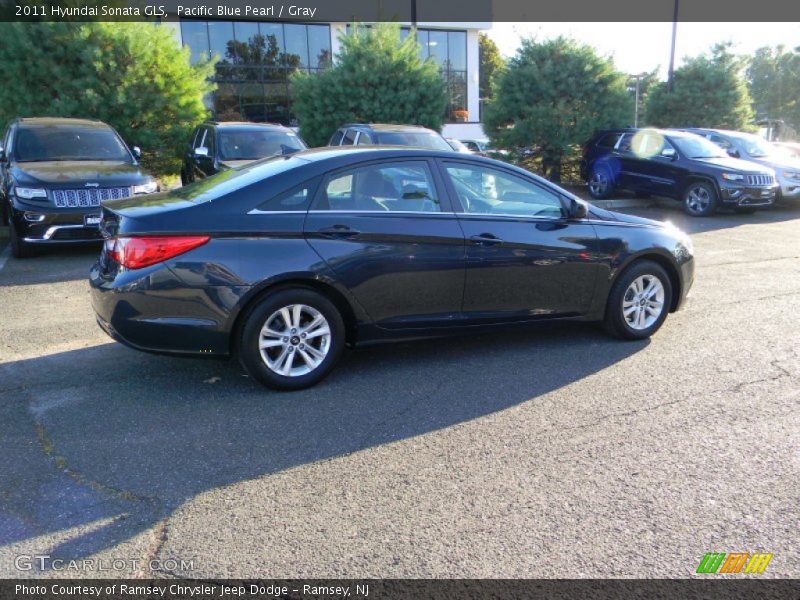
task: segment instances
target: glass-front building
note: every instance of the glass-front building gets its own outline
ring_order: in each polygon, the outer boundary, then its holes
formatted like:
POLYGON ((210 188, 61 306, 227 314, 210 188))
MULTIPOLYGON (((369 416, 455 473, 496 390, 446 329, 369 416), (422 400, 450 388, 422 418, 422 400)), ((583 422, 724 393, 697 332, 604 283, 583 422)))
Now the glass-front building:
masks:
MULTIPOLYGON (((243 120, 259 122, 275 122, 293 126, 298 124, 292 109, 292 91, 288 76, 296 70, 318 72, 329 67, 338 48, 337 36, 348 31, 349 27, 341 24, 180 20, 181 44, 190 48, 193 62, 203 61, 216 54, 219 58, 213 78, 217 86, 210 103, 213 115, 216 120, 243 120)), ((449 98, 444 121, 452 123, 469 121, 470 64, 468 58, 468 34, 466 30, 422 27, 416 30, 422 58, 431 57, 438 65, 442 76, 447 83, 449 98)), ((410 34, 411 27, 403 27, 400 33, 404 37, 410 34)))

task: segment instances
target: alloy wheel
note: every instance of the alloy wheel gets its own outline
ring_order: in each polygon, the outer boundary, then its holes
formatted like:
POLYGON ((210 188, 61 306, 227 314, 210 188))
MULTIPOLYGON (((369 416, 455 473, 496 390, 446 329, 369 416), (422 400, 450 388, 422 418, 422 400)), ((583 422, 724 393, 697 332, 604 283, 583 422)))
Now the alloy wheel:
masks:
POLYGON ((331 347, 331 329, 329 323, 319 310, 304 304, 292 304, 274 311, 265 322, 259 334, 259 350, 263 361, 272 372, 285 377, 299 377, 317 369, 327 356, 331 347))
POLYGON ((596 197, 601 197, 607 192, 609 183, 608 176, 603 170, 595 170, 590 177, 589 188, 591 194, 596 197))
POLYGON ((649 328, 655 324, 663 312, 665 305, 665 292, 664 287, 659 278, 654 275, 647 274, 638 277, 631 282, 623 297, 622 304, 623 316, 627 325, 633 329, 641 331, 649 328))
POLYGON ((688 209, 693 213, 698 214, 702 214, 708 209, 712 202, 711 194, 709 192, 704 186, 697 186, 691 188, 688 192, 686 198, 686 204, 688 209))

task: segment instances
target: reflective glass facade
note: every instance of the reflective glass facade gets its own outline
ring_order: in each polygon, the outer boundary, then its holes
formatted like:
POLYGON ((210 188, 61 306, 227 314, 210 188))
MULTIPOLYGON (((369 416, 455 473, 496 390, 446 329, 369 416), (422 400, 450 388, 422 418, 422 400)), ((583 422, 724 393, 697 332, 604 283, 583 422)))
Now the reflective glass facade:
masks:
POLYGON ((182 43, 190 48, 192 61, 196 62, 207 59, 212 55, 220 56, 213 79, 217 84, 212 109, 216 119, 282 123, 286 125, 298 125, 292 110, 289 76, 295 70, 314 72, 327 68, 331 63, 331 32, 328 24, 307 24, 211 21, 188 21, 181 21, 182 43))
MULTIPOLYGON (((183 20, 180 25, 183 44, 190 48, 193 63, 215 54, 219 56, 214 79, 218 87, 213 97, 213 112, 216 119, 278 122, 288 125, 298 125, 292 110, 292 97, 288 79, 292 71, 300 69, 315 73, 331 65, 331 27, 326 24, 311 24, 183 20)), ((444 117, 447 122, 468 121, 467 87, 468 77, 467 54, 467 32, 462 30, 418 29, 417 34, 422 58, 433 58, 447 83, 448 103, 444 117)), ((405 27, 400 31, 403 37, 409 35, 411 28, 405 27)))

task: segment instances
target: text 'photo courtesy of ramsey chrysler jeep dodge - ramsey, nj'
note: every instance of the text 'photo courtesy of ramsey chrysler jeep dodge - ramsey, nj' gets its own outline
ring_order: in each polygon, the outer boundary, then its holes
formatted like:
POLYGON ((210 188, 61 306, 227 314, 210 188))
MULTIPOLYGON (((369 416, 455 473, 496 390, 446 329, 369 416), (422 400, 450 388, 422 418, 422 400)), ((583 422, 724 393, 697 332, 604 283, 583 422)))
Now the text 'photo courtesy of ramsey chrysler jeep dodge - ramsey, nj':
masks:
POLYGON ((135 348, 158 353, 238 357, 248 374, 265 385, 280 389, 300 389, 317 383, 330 372, 346 347, 371 342, 442 335, 446 333, 561 319, 602 322, 610 333, 622 339, 644 339, 658 331, 669 313, 679 309, 694 280, 693 248, 688 236, 672 225, 595 208, 553 184, 520 168, 479 156, 419 148, 354 146, 308 150, 229 170, 173 191, 104 202, 102 212, 103 251, 90 272, 91 296, 98 323, 112 337, 135 348))
POLYGON ((136 147, 130 149, 112 127, 100 121, 62 118, 20 118, 12 121, 7 128, 0 149, 0 211, 9 226, 12 254, 18 258, 30 256, 39 245, 83 243, 102 239, 98 228, 101 201, 152 193, 158 190, 158 183, 137 163, 141 151, 136 147))

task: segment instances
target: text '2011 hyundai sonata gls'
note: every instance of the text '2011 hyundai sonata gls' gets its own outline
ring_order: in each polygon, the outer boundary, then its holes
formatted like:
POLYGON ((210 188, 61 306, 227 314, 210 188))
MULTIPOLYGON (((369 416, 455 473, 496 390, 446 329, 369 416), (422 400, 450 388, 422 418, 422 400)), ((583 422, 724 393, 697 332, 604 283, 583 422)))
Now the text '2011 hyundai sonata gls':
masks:
POLYGON ((608 331, 623 339, 646 339, 662 325, 668 313, 678 309, 692 284, 694 265, 689 237, 671 225, 594 208, 548 182, 521 169, 482 157, 421 149, 375 146, 319 149, 267 159, 167 193, 104 202, 101 226, 105 239, 103 251, 91 272, 92 301, 100 326, 114 338, 140 350, 172 354, 237 356, 248 373, 262 383, 278 389, 299 389, 317 383, 330 372, 346 346, 405 337, 429 337, 449 331, 551 319, 603 320, 608 331))

